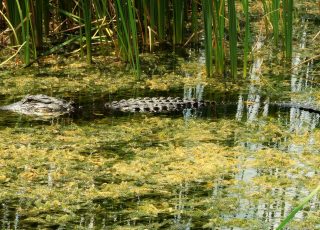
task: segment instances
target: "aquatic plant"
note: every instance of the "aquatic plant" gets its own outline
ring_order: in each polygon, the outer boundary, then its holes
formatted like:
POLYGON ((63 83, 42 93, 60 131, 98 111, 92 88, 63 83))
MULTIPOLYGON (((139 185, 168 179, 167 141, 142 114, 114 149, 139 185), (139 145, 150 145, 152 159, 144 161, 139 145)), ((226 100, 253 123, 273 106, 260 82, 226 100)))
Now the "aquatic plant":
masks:
POLYGON ((243 0, 241 1, 242 3, 243 10, 245 17, 245 35, 244 40, 243 63, 243 76, 245 79, 247 75, 248 57, 249 53, 251 36, 250 35, 250 29, 249 10, 249 1, 247 0, 243 0))
POLYGON ((202 0, 203 14, 204 22, 205 40, 204 45, 205 43, 205 48, 206 66, 207 74, 209 77, 212 73, 212 55, 213 51, 212 42, 212 15, 213 13, 211 1, 207 0, 202 0))
MULTIPOLYGON (((204 31, 204 40, 207 76, 211 76, 214 72, 222 76, 229 69, 233 79, 237 77, 239 54, 243 52, 244 59, 243 66, 243 75, 246 76, 248 59, 250 51, 250 26, 249 7, 256 3, 251 3, 247 0, 242 0, 243 15, 239 11, 239 4, 233 0, 204 0, 200 1, 192 0, 185 1, 175 0, 152 1, 148 0, 135 1, 131 0, 119 1, 89 0, 65 1, 21 0, 7 1, 2 2, 3 13, 7 26, 11 29, 12 33, 8 30, 5 34, 9 37, 12 45, 23 45, 21 52, 25 65, 30 65, 40 56, 47 55, 73 43, 78 44, 81 57, 85 46, 87 63, 90 64, 92 59, 92 43, 103 46, 111 44, 117 49, 116 53, 132 66, 138 77, 141 73, 140 60, 139 54, 143 48, 149 46, 150 52, 155 45, 164 42, 170 42, 173 47, 188 45, 190 41, 199 42, 198 35, 204 31), (245 33, 239 33, 241 29, 238 24, 238 18, 244 15, 245 33), (244 34, 242 50, 237 46, 240 34, 244 34), (230 62, 230 68, 224 68, 225 64, 230 62)), ((280 0, 264 1, 265 16, 270 18, 273 29, 274 41, 277 46, 279 38, 280 10, 283 10, 282 20, 283 42, 285 49, 286 57, 291 58, 292 48, 293 0, 283 0, 280 8, 280 0)))
POLYGON ((293 209, 290 213, 280 224, 276 229, 277 230, 281 230, 295 217, 296 213, 300 211, 320 190, 320 185, 317 185, 319 186, 315 189, 306 197, 300 202, 298 206, 293 209))
MULTIPOLYGON (((92 36, 91 35, 91 20, 92 22, 91 15, 91 7, 90 0, 81 0, 81 4, 83 12, 85 29, 86 45, 86 51, 87 49, 86 56, 86 60, 88 64, 91 64, 92 59, 91 54, 91 40, 92 36)), ((82 40, 82 37, 80 37, 80 40, 82 40)))
POLYGON ((286 58, 290 60, 292 56, 292 43, 293 27, 292 22, 293 24, 293 0, 284 0, 282 1, 283 7, 283 27, 285 54, 286 58))

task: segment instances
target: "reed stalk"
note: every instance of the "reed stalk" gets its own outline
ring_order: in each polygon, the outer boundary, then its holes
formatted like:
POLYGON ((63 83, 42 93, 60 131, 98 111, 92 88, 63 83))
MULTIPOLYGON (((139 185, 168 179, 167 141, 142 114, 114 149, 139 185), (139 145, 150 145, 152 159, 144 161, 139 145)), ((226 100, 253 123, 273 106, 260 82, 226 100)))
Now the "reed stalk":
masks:
POLYGON ((184 27, 184 23, 185 1, 183 0, 173 0, 173 44, 182 44, 183 40, 183 35, 184 35, 183 31, 184 27))
POLYGON ((231 75, 235 80, 237 77, 237 26, 236 17, 235 0, 228 0, 228 9, 229 29, 229 45, 230 53, 231 71, 231 75))
POLYGON ((269 35, 270 34, 269 29, 270 14, 271 10, 270 2, 266 0, 262 0, 264 15, 263 19, 264 19, 265 30, 267 35, 269 35))
POLYGON ((283 18, 284 40, 285 54, 286 58, 290 60, 292 57, 292 45, 293 21, 293 0, 284 0, 282 1, 283 7, 283 18))
POLYGON ((168 4, 167 0, 157 0, 157 18, 158 20, 157 24, 158 32, 158 36, 160 41, 164 41, 165 39, 165 34, 166 36, 165 29, 165 25, 167 16, 166 13, 166 5, 168 4))
POLYGON ((43 23, 44 35, 46 36, 50 35, 49 34, 50 15, 49 17, 50 7, 49 0, 43 0, 43 4, 42 5, 43 9, 42 11, 43 19, 43 23))
POLYGON ((280 9, 280 0, 272 0, 272 8, 271 19, 273 30, 273 35, 275 46, 279 45, 278 44, 279 36, 279 27, 280 9))
POLYGON ((214 39, 215 46, 214 49, 215 61, 216 73, 220 75, 224 74, 224 68, 225 62, 224 64, 225 58, 225 53, 224 46, 225 34, 224 29, 225 31, 225 0, 214 0, 214 12, 213 17, 214 39))
MULTIPOLYGON (((20 44, 18 36, 16 30, 10 21, 8 17, 6 17, 6 16, 0 9, 0 13, 2 17, 3 17, 7 24, 10 28, 12 32, 13 36, 14 39, 12 39, 12 43, 15 44, 20 44)), ((19 51, 21 48, 20 46, 19 51)))
POLYGON ((33 28, 35 40, 35 46, 36 48, 40 48, 42 47, 43 39, 43 1, 45 0, 35 0, 35 5, 32 5, 33 18, 33 22, 34 28, 33 28))
POLYGON ((10 1, 8 0, 4 2, 7 12, 8 16, 7 18, 10 22, 8 25, 14 28, 15 28, 15 34, 14 32, 13 36, 10 36, 10 40, 12 44, 16 45, 20 45, 20 41, 22 40, 21 31, 21 26, 19 29, 18 26, 21 22, 21 20, 16 1, 10 1), (14 37, 14 34, 18 35, 16 36, 18 37, 14 37))
POLYGON ((213 65, 213 58, 212 60, 213 53, 213 49, 212 42, 213 44, 212 35, 212 29, 213 11, 212 2, 209 0, 202 0, 202 7, 204 23, 204 29, 205 35, 204 40, 205 52, 206 68, 207 76, 211 76, 212 75, 213 65))
MULTIPOLYGON (((24 62, 28 65, 32 56, 36 60, 38 51, 42 46, 44 36, 57 33, 69 36, 80 28, 80 52, 83 52, 82 47, 86 47, 86 61, 91 64, 92 56, 91 52, 92 40, 98 38, 101 45, 108 35, 114 42, 113 31, 117 32, 118 41, 114 43, 117 47, 122 58, 129 62, 139 77, 140 73, 139 49, 138 44, 148 45, 152 48, 156 42, 172 41, 173 46, 183 44, 187 32, 192 32, 185 44, 192 40, 197 41, 200 25, 198 15, 199 6, 202 6, 202 15, 204 24, 204 40, 207 76, 211 76, 213 72, 213 62, 214 60, 216 74, 223 75, 225 70, 226 51, 229 52, 231 77, 237 78, 238 53, 237 42, 238 37, 237 30, 237 18, 235 4, 235 0, 191 0, 187 1, 179 0, 115 0, 111 1, 99 0, 77 0, 71 1, 57 0, 53 1, 45 0, 4 0, 7 16, 8 25, 16 32, 10 35, 11 43, 24 44, 22 50, 24 62), (49 25, 56 26, 49 32, 49 25), (82 44, 83 34, 85 38, 86 44, 82 44), (229 50, 225 48, 228 43, 229 50), (225 36, 226 31, 228 31, 228 36, 225 36), (49 13, 53 14, 50 19, 49 13)), ((278 44, 280 36, 279 28, 280 12, 283 12, 282 16, 283 24, 282 30, 286 57, 290 59, 292 55, 292 24, 293 0, 283 0, 281 5, 279 0, 262 0, 266 16, 272 24, 275 44, 278 44), (279 10, 282 5, 283 11, 279 10)), ((247 75, 250 44, 249 0, 241 0, 245 19, 245 31, 243 41, 243 61, 243 77, 247 75)))
POLYGON ((198 2, 194 0, 192 0, 191 11, 192 11, 191 18, 191 27, 193 36, 193 40, 194 42, 198 42, 199 40, 198 32, 199 28, 198 17, 198 2))
MULTIPOLYGON (((82 60, 84 57, 83 41, 83 33, 81 20, 79 20, 79 40, 80 52, 80 56, 82 60)), ((79 15, 82 15, 82 12, 80 7, 79 10, 79 15)))
POLYGON ((120 52, 125 60, 129 61, 133 67, 136 73, 137 78, 140 78, 141 72, 139 56, 138 41, 137 31, 136 27, 136 23, 135 9, 131 0, 122 1, 120 0, 116 0, 116 7, 117 17, 118 31, 117 29, 119 43, 120 47, 120 52))
POLYGON ((247 74, 248 59, 250 43, 251 38, 250 33, 250 29, 249 12, 249 1, 247 0, 242 0, 242 4, 245 17, 245 29, 244 46, 244 51, 243 68, 243 78, 246 78, 247 74))
POLYGON ((29 4, 28 0, 25 0, 21 2, 23 5, 24 6, 23 11, 21 6, 19 0, 16 0, 16 5, 14 6, 18 8, 11 10, 15 11, 17 10, 19 14, 21 26, 21 33, 22 41, 24 45, 23 50, 23 56, 25 65, 29 65, 30 61, 30 45, 29 40, 30 42, 29 29, 29 15, 28 17, 24 17, 26 16, 22 13, 26 11, 28 16, 29 14, 29 4))
POLYGON ((150 26, 148 30, 150 45, 150 51, 154 50, 153 49, 154 44, 155 40, 154 39, 154 35, 153 31, 155 31, 156 23, 157 16, 156 18, 157 12, 157 8, 156 1, 152 0, 151 2, 150 0, 150 5, 149 9, 150 15, 150 26))
POLYGON ((91 33, 91 1, 89 0, 81 0, 84 19, 85 30, 86 44, 86 60, 87 64, 91 64, 92 60, 91 47, 91 38, 92 40, 91 33))

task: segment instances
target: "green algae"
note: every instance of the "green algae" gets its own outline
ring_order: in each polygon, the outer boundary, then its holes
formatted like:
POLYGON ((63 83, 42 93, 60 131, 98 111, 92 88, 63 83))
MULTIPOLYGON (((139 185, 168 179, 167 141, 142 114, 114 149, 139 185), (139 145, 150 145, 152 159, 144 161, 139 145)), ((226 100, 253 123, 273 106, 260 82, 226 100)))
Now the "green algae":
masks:
MULTIPOLYGON (((86 125, 71 124, 66 126, 59 125, 28 127, 2 129, 0 146, 1 150, 0 160, 1 182, 0 199, 4 202, 8 200, 20 200, 17 213, 25 217, 20 224, 26 226, 33 224, 40 226, 48 226, 61 225, 70 226, 75 222, 79 222, 79 212, 94 213, 98 221, 107 210, 117 216, 121 215, 126 221, 140 223, 147 219, 155 224, 162 215, 170 217, 183 214, 185 218, 193 218, 196 227, 223 226, 258 229, 264 225, 264 220, 257 216, 246 218, 239 216, 235 218, 222 218, 223 215, 236 215, 250 211, 255 205, 262 204, 271 205, 278 202, 280 191, 284 192, 283 198, 287 204, 294 205, 296 200, 294 193, 286 192, 290 187, 308 191, 317 183, 316 175, 311 181, 303 176, 318 168, 320 160, 319 155, 308 151, 304 154, 294 154, 266 147, 258 151, 249 151, 239 145, 229 146, 222 140, 233 139, 238 143, 249 141, 246 131, 252 128, 252 124, 245 125, 227 120, 212 121, 190 120, 186 123, 183 119, 141 116, 110 124, 108 118, 86 125), (259 174, 245 182, 236 176, 247 169, 259 169, 259 174), (176 205, 182 201, 184 208, 180 211, 176 205), (209 194, 218 187, 217 193, 214 198, 209 194), (107 204, 117 207, 123 205, 120 209, 110 209, 107 204), (237 196, 226 196, 222 194, 234 194, 237 196), (249 202, 244 207, 242 202, 249 202), (301 162, 308 165, 307 169, 301 162)), ((265 130, 283 135, 293 143, 306 144, 300 134, 283 132, 283 125, 271 121, 263 125, 265 130)), ((317 212, 313 212, 302 226, 311 226, 317 222, 317 212)), ((258 132, 256 137, 251 132, 252 139, 258 140, 265 134, 258 132)), ((312 135, 320 136, 320 132, 316 130, 312 135)), ((108 218, 107 223, 112 224, 108 218)))

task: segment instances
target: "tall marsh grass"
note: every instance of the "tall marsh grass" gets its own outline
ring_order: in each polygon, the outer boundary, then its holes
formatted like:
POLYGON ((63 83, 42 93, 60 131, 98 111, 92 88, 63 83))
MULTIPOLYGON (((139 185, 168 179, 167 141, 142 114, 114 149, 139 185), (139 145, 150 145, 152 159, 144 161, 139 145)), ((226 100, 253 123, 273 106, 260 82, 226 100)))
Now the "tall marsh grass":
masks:
MULTIPOLYGON (((69 1, 57 0, 53 1, 45 0, 9 0, 1 2, 6 24, 13 31, 9 35, 11 45, 23 45, 19 52, 25 64, 29 65, 40 56, 48 54, 77 41, 82 56, 85 47, 87 64, 92 62, 92 45, 94 40, 99 40, 99 45, 106 45, 113 44, 119 55, 132 66, 138 77, 141 72, 139 53, 147 48, 152 51, 155 45, 165 42, 178 46, 188 45, 190 41, 202 43, 205 47, 206 69, 208 77, 214 74, 222 76, 229 72, 233 78, 237 78, 238 66, 238 59, 243 56, 243 73, 245 77, 248 66, 248 58, 250 51, 250 6, 255 4, 255 1, 243 0, 239 2, 232 0, 116 0, 107 1, 103 0, 79 0, 69 1), (45 43, 51 35, 59 38, 59 42, 49 49, 45 43), (245 33, 240 33, 238 19, 243 14, 245 23, 245 33), (243 41, 243 48, 239 48, 238 43, 239 39, 243 41), (244 12, 239 12, 240 7, 240 3, 244 12), (239 34, 244 34, 242 39, 239 34), (105 42, 109 39, 112 43, 105 42), (199 36, 202 32, 205 36, 199 36)), ((282 37, 287 58, 291 58, 292 46, 293 0, 278 0, 262 0, 266 14, 271 22, 275 44, 276 46, 282 37)))

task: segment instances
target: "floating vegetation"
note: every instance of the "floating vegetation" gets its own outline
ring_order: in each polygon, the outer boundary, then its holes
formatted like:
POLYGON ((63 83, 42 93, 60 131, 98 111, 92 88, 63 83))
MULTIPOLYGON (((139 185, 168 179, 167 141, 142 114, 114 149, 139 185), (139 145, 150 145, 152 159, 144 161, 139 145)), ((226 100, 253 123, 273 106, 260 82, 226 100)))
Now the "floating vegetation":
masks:
MULTIPOLYGON (((265 136, 264 132, 252 132, 248 135, 248 130, 253 130, 251 125, 246 126, 225 120, 214 122, 166 118, 139 116, 122 121, 107 118, 91 122, 84 125, 71 124, 66 126, 58 125, 38 125, 36 129, 32 127, 15 127, 2 129, 0 146, 1 150, 1 183, 6 189, 0 191, 0 198, 4 204, 13 200, 19 200, 18 209, 14 212, 22 217, 18 225, 26 227, 35 224, 39 226, 80 226, 82 216, 87 219, 94 218, 94 227, 103 226, 102 216, 106 225, 121 224, 121 220, 115 221, 111 220, 116 216, 137 226, 146 218, 153 224, 165 224, 160 221, 162 215, 167 215, 170 220, 167 224, 174 226, 174 217, 183 211, 185 218, 193 218, 193 226, 223 226, 244 227, 248 225, 258 226, 267 226, 262 216, 255 216, 253 210, 260 204, 276 204, 275 195, 282 192, 287 204, 295 205, 294 194, 289 189, 299 188, 302 197, 317 180, 306 180, 305 175, 316 169, 319 162, 318 155, 307 152, 303 155, 273 149, 267 145, 258 151, 251 151, 245 147, 241 147, 242 143, 273 143, 279 141, 288 146, 297 140, 300 146, 305 144, 300 135, 282 131, 284 127, 271 120, 263 125, 255 125, 258 130, 262 127, 269 136, 265 136), (232 212, 238 217, 232 220, 228 218, 216 219, 221 215, 230 215, 232 212), (239 198, 222 195, 226 192, 232 192, 239 198), (246 212, 250 218, 244 218, 239 215, 246 212), (207 194, 202 200, 198 200, 200 194, 207 194), (250 171, 255 172, 243 177, 250 171), (89 213, 95 213, 90 218, 89 213), (308 160, 312 155, 313 161, 308 160), (127 204, 132 208, 126 209, 127 204)), ((306 134, 306 142, 309 135, 320 136, 320 132, 316 131, 312 134, 306 134)), ((316 142, 315 149, 320 147, 316 142)), ((273 212, 281 212, 274 208, 273 212)))
POLYGON ((296 106, 281 107, 281 100, 287 105, 300 103, 319 108, 319 78, 318 20, 316 2, 264 1, 182 1, 178 0, 144 1, 21 1, 12 1, 0 1, 0 15, 1 41, 0 106, 16 102, 28 94, 44 94, 74 102, 77 112, 56 118, 42 120, 4 111, 0 112, 0 225, 5 229, 160 229, 197 229, 201 228, 220 229, 273 229, 285 227, 292 229, 319 229, 319 182, 320 146, 319 113, 296 106), (148 114, 122 113, 105 111, 105 103, 138 97, 178 97, 215 101, 209 110, 184 109, 181 113, 148 114), (244 66, 243 78, 239 78, 240 66, 244 66), (293 67, 283 64, 286 57, 293 67), (81 60, 85 55, 88 61, 81 60))

